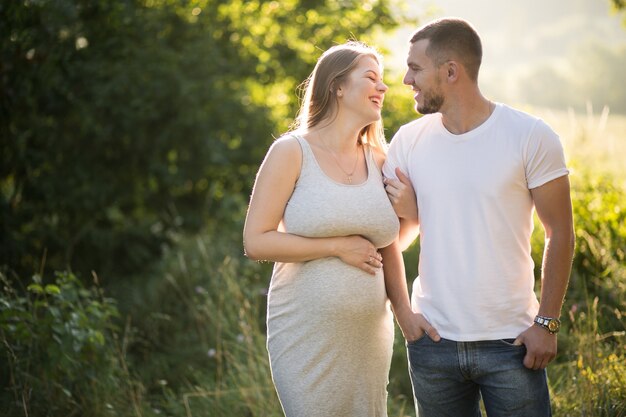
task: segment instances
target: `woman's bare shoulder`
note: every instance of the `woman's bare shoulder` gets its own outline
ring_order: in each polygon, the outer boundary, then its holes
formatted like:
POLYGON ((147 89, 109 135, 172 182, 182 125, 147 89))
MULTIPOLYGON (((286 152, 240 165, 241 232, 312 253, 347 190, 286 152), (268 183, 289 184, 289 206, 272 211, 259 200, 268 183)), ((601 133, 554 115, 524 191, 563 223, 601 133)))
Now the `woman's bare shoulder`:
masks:
POLYGON ((298 139, 295 134, 285 134, 275 140, 272 144, 268 153, 276 153, 282 156, 300 157, 302 153, 301 147, 298 139))

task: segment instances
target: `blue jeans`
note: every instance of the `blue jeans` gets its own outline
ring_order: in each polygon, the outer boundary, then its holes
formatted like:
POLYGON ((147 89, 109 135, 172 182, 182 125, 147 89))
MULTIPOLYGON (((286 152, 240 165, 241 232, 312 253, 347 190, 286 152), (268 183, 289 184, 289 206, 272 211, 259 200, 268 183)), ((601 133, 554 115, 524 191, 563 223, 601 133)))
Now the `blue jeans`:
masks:
POLYGON ((522 362, 526 351, 525 346, 513 346, 513 339, 471 342, 457 342, 445 339, 435 344, 427 335, 407 344, 410 374, 419 417, 476 417, 481 416, 479 401, 482 396, 488 417, 551 417, 550 401, 545 370, 534 371, 525 368, 522 362))

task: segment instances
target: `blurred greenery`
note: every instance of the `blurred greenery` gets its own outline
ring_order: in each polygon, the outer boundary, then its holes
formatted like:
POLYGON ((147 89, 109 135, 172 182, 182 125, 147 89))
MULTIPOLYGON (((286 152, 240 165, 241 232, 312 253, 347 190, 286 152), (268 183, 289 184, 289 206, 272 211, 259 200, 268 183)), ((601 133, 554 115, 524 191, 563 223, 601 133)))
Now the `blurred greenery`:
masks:
MULTIPOLYGON (((2 416, 281 416, 280 406, 273 389, 265 347, 265 297, 272 264, 247 261, 242 254, 241 230, 254 175, 271 141, 288 128, 298 107, 298 84, 308 75, 321 51, 352 38, 376 44, 376 39, 405 22, 407 4, 400 0, 288 0, 280 1, 156 0, 20 0, 0 3, 0 338, 0 385, 0 409, 2 416)), ((571 160, 577 243, 576 259, 564 311, 559 357, 550 370, 555 415, 616 416, 626 415, 626 362, 624 316, 626 312, 626 174, 590 152, 593 131, 586 136, 564 137, 568 150, 585 149, 571 160)), ((403 340, 397 330, 389 389, 389 416, 414 415, 403 340)), ((384 119, 388 138, 414 115, 412 97, 397 86, 401 80, 385 80, 392 86, 385 99, 384 119)), ((605 138, 603 158, 623 149, 623 130, 614 138, 598 127, 596 136, 605 138)), ((408 279, 416 275, 418 245, 405 253, 408 279)), ((538 226, 533 237, 533 256, 539 266, 544 232, 538 226)), ((558 79, 542 90, 553 91, 558 79)))
POLYGON ((199 232, 207 223, 238 222, 244 209, 256 168, 273 136, 285 131, 297 109, 296 86, 308 75, 322 49, 354 37, 368 42, 370 33, 395 27, 402 19, 393 13, 395 1, 267 1, 101 0, 29 1, 3 2, 0 6, 1 65, 0 176, 0 261, 28 277, 44 257, 49 270, 69 268, 85 276, 95 269, 103 277, 142 271, 181 233, 199 232))

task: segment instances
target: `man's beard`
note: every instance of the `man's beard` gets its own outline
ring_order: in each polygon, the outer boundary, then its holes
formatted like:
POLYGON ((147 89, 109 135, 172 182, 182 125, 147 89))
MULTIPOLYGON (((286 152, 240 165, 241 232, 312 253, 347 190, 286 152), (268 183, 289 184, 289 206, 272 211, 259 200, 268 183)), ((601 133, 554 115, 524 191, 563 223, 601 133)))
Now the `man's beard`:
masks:
POLYGON ((439 112, 445 100, 444 95, 437 93, 432 94, 428 93, 425 93, 423 99, 423 105, 416 104, 416 109, 419 113, 423 115, 428 114, 439 112))

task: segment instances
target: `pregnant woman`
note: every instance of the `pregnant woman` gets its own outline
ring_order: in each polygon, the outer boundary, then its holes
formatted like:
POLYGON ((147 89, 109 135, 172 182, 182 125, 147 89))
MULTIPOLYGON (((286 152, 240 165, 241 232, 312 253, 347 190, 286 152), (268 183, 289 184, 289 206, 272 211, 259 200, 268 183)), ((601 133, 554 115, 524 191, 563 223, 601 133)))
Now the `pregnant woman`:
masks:
POLYGON ((305 82, 305 97, 292 131, 273 142, 258 172, 244 228, 244 246, 249 259, 275 261, 268 298, 267 321, 267 343, 273 379, 285 415, 289 417, 337 416, 386 417, 387 386, 394 334, 393 318, 388 301, 382 267, 384 249, 397 238, 399 223, 383 187, 381 171, 386 149, 381 119, 381 110, 387 86, 382 81, 382 63, 380 55, 372 48, 356 42, 331 47, 320 57, 312 73, 305 82))

